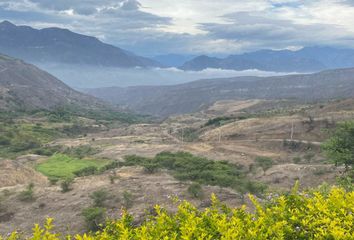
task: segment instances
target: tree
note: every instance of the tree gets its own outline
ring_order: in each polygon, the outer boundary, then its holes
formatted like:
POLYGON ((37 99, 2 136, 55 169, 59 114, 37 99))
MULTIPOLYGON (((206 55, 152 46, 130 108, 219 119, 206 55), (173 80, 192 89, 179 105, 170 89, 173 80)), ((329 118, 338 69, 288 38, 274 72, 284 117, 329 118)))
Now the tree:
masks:
POLYGON ((98 190, 92 193, 90 196, 93 200, 94 202, 94 206, 97 207, 103 207, 105 201, 107 200, 108 196, 108 192, 106 190, 102 189, 103 190, 98 190))
POLYGON ((332 137, 327 140, 322 146, 326 153, 329 158, 334 161, 336 165, 344 164, 348 171, 349 166, 353 166, 354 162, 354 121, 348 121, 350 122, 345 122, 338 125, 333 134, 332 137))

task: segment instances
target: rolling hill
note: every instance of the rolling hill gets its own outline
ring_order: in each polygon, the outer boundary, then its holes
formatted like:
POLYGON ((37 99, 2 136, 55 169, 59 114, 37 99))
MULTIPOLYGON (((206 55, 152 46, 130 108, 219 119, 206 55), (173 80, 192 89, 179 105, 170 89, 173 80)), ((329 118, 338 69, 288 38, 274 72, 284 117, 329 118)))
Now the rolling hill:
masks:
POLYGON ((24 62, 24 61, 12 58, 4 55, 0 55, 0 110, 14 110, 18 109, 27 110, 31 110, 40 109, 49 110, 59 106, 70 105, 75 105, 87 108, 91 108, 104 106, 104 102, 95 98, 76 91, 72 89, 51 75, 30 64, 24 62))
POLYGON ((183 84, 171 86, 142 86, 123 88, 116 87, 86 90, 89 94, 113 103, 122 105, 130 108, 140 113, 156 115, 165 117, 174 114, 180 114, 194 112, 219 100, 225 100, 232 99, 236 100, 251 99, 290 99, 302 102, 307 102, 334 99, 354 97, 354 68, 342 69, 328 70, 312 74, 306 74, 290 75, 270 77, 240 77, 220 79, 212 79, 200 80, 183 84))

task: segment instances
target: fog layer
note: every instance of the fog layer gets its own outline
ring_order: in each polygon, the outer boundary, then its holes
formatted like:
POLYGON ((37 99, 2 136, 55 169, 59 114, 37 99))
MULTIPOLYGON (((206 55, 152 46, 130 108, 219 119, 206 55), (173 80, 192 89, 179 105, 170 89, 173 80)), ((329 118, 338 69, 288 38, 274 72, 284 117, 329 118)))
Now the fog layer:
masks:
POLYGON ((154 68, 150 69, 136 68, 126 69, 106 67, 99 67, 83 65, 46 64, 39 63, 38 66, 52 74, 70 86, 77 89, 88 88, 95 88, 115 86, 121 87, 145 85, 173 85, 201 79, 212 78, 220 78, 240 76, 267 76, 284 75, 290 73, 272 72, 268 72, 256 70, 248 70, 240 71, 216 69, 206 69, 202 71, 195 72, 191 71, 185 71, 175 68, 154 68))

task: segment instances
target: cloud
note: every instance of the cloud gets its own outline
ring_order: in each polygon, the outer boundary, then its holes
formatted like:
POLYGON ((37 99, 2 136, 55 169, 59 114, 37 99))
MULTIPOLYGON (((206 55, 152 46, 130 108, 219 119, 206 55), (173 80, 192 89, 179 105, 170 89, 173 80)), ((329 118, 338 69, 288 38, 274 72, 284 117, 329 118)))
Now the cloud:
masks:
POLYGON ((73 31, 97 37, 107 42, 143 55, 155 55, 168 53, 205 54, 223 55, 266 48, 279 49, 288 49, 311 45, 330 45, 348 47, 354 47, 354 31, 353 27, 354 17, 354 2, 350 0, 252 0, 248 1, 234 0, 205 0, 201 1, 189 0, 166 0, 162 1, 150 0, 44 0, 0 0, 0 16, 20 24, 26 24, 36 27, 56 26, 68 28, 73 31))

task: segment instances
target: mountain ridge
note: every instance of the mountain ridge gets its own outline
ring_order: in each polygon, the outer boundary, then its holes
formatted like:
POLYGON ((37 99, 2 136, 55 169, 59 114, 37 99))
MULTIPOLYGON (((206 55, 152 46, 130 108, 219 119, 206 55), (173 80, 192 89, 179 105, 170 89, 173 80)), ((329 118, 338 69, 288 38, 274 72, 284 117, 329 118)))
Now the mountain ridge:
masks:
POLYGON ((23 59, 31 63, 44 62, 52 62, 74 64, 86 64, 90 65, 129 68, 136 67, 162 67, 162 65, 154 60, 136 55, 120 48, 102 42, 98 39, 94 37, 76 33, 69 30, 55 27, 39 29, 35 29, 28 26, 18 26, 8 21, 4 21, 0 23, 0 52, 18 58, 23 59))
POLYGON ((81 106, 85 108, 95 108, 106 105, 103 101, 96 98, 79 92, 71 88, 53 76, 31 64, 29 64, 21 60, 0 54, 0 91, 1 95, 0 102, 0 110, 5 111, 28 110, 51 110, 57 107, 69 105, 74 105, 81 106))
POLYGON ((224 58, 219 58, 202 55, 184 63, 180 68, 184 70, 195 71, 199 71, 208 68, 214 68, 234 70, 240 70, 255 69, 267 71, 286 72, 313 72, 328 69, 343 68, 354 67, 354 49, 338 49, 330 47, 305 47, 297 51, 285 50, 262 50, 240 54, 230 55, 224 58))
POLYGON ((191 113, 220 100, 268 99, 270 100, 287 99, 303 102, 321 101, 341 98, 354 97, 354 68, 327 70, 311 74, 298 74, 268 77, 242 77, 211 79, 205 79, 177 85, 169 86, 140 86, 124 88, 115 87, 95 89, 87 89, 86 92, 98 98, 127 107, 139 113, 148 114, 164 117, 171 115, 178 114, 191 113))

